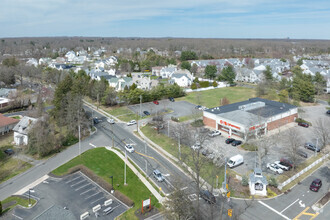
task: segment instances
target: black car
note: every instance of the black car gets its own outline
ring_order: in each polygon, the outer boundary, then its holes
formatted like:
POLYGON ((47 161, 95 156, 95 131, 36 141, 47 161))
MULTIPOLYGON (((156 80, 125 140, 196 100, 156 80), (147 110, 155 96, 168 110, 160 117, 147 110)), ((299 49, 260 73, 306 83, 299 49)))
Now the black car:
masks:
POLYGON ((326 114, 330 115, 330 110, 327 110, 326 114))
POLYGON ((210 191, 206 190, 201 190, 200 193, 201 198, 202 198, 210 204, 212 204, 210 203, 214 204, 216 203, 216 199, 215 197, 210 191))
POLYGON ((151 114, 147 111, 143 111, 143 113, 147 116, 149 116, 151 114))
POLYGON ((229 139, 226 139, 225 143, 228 144, 232 143, 232 142, 236 140, 232 138, 227 138, 229 139))
POLYGON ((9 156, 14 154, 14 151, 11 149, 8 149, 4 150, 4 153, 8 155, 9 156))
POLYGON ((288 170, 292 168, 293 166, 293 164, 289 159, 283 158, 280 160, 280 164, 284 166, 289 167, 289 169, 288 170))
POLYGON ((98 124, 99 123, 99 119, 97 118, 93 118, 93 120, 94 124, 98 124))
POLYGON ((307 153, 301 150, 298 150, 297 153, 299 156, 306 158, 308 157, 307 153))
POLYGON ((201 105, 197 105, 196 107, 195 105, 195 109, 201 109, 202 106, 201 105))
POLYGON ((231 144, 233 146, 237 146, 243 143, 241 142, 243 141, 238 140, 234 140, 231 144))
POLYGON ((307 149, 314 151, 320 152, 320 149, 313 144, 311 143, 305 143, 304 147, 307 149))
POLYGON ((175 101, 173 97, 169 97, 169 99, 172 103, 173 102, 175 101))

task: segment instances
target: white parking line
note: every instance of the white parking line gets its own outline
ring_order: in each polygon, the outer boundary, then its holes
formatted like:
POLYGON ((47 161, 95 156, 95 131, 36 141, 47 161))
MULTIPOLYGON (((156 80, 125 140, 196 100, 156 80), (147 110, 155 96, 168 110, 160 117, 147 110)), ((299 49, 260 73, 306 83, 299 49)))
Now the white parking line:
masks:
POLYGON ((88 144, 90 145, 95 148, 97 147, 93 144, 91 143, 90 143, 88 144))
POLYGON ((85 198, 85 200, 86 200, 100 193, 101 192, 97 192, 97 193, 91 195, 85 198))
POLYGON ((189 189, 187 188, 189 187, 184 187, 179 190, 182 190, 189 189))
POLYGON ((93 204, 102 199, 105 199, 105 197, 102 197, 92 202, 91 204, 93 204))
POLYGON ((79 184, 87 180, 85 179, 84 179, 80 181, 79 182, 72 185, 70 186, 73 187, 75 185, 79 184))
POLYGON ((96 189, 96 187, 92 187, 94 188, 89 189, 86 191, 82 193, 79 194, 82 195, 92 190, 96 189))
POLYGON ((85 187, 86 186, 90 185, 92 183, 88 183, 74 190, 77 191, 85 187))
POLYGON ((67 184, 81 177, 82 176, 79 176, 71 180, 66 182, 66 184, 67 184))
POLYGON ((12 214, 13 216, 19 219, 23 220, 23 218, 18 216, 14 214, 12 214))
POLYGON ((290 207, 300 199, 298 198, 297 200, 292 203, 280 212, 281 213, 282 213, 290 207))
POLYGON ((261 201, 258 201, 258 202, 266 207, 272 211, 279 215, 285 219, 290 220, 290 218, 289 218, 276 210, 268 205, 261 201))

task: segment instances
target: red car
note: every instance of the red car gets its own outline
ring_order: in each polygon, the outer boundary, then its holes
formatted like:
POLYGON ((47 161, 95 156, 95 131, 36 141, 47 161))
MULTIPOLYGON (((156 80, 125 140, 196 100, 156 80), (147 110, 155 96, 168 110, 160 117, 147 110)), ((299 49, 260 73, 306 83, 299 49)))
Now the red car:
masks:
POLYGON ((156 100, 154 100, 153 103, 157 105, 159 105, 159 102, 156 100))
POLYGON ((304 127, 308 128, 309 126, 309 124, 304 122, 299 122, 298 125, 304 127))
POLYGON ((320 179, 316 179, 311 183, 310 188, 310 190, 316 192, 318 192, 322 185, 322 181, 320 179))

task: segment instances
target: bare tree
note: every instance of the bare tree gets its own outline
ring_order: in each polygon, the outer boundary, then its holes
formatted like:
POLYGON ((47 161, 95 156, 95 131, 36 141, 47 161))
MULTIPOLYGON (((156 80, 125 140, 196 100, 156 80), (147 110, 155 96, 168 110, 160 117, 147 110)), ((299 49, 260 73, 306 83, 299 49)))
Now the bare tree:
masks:
POLYGON ((291 168, 295 169, 295 166, 298 161, 298 156, 297 152, 302 144, 301 136, 300 135, 299 131, 295 130, 297 129, 288 129, 286 133, 285 138, 287 144, 286 148, 286 152, 290 158, 293 164, 293 167, 291 168))
POLYGON ((325 147, 330 141, 330 118, 324 119, 319 118, 313 126, 314 128, 314 132, 316 136, 319 140, 319 142, 318 142, 321 149, 325 147))

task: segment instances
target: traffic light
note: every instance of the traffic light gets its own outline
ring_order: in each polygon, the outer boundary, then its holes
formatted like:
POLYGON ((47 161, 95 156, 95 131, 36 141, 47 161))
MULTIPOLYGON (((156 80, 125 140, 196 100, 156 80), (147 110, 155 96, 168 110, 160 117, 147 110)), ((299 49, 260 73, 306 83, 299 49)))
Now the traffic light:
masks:
POLYGON ((228 209, 228 216, 231 217, 232 217, 232 209, 228 209))

